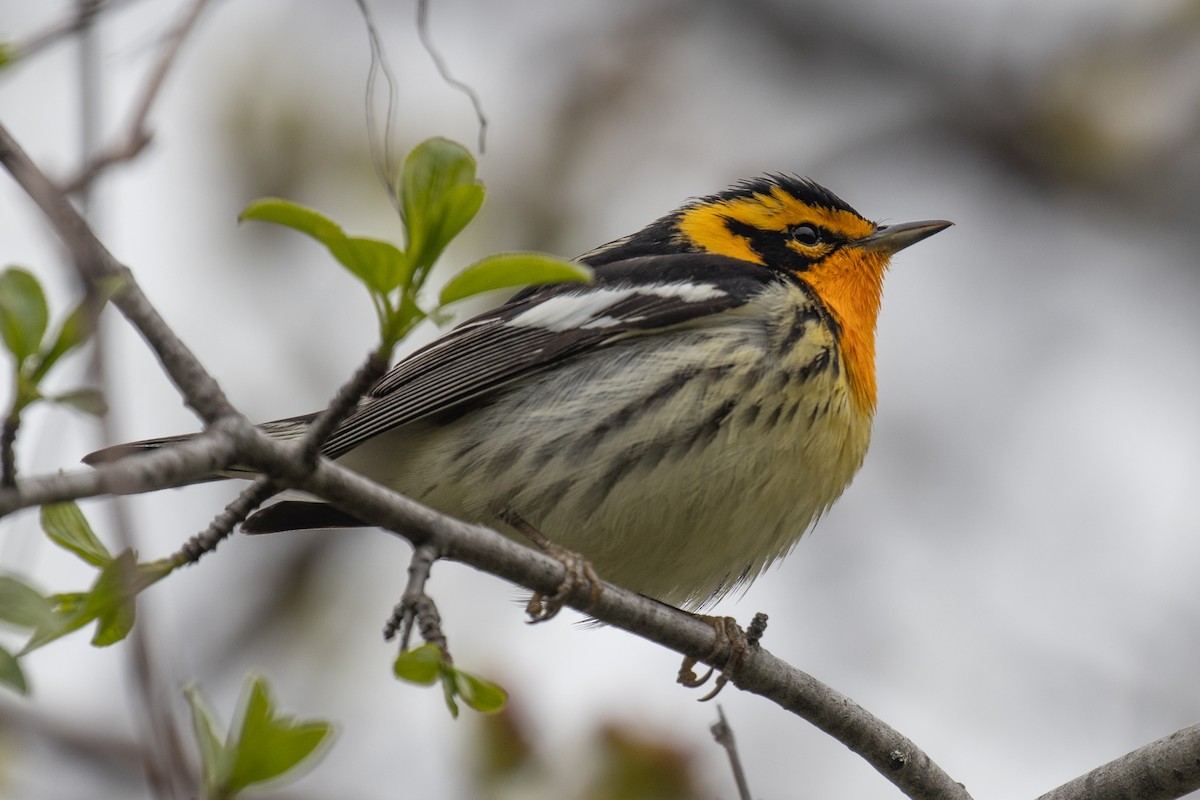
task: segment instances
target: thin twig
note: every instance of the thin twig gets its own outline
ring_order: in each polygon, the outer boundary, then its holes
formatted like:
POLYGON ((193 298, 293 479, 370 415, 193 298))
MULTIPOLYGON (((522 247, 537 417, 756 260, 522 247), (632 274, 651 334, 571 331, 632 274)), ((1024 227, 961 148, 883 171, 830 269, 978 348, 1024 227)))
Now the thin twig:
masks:
MULTIPOLYGON (((351 379, 339 389, 328 408, 317 416, 309 427, 300 443, 300 463, 309 468, 315 465, 323 444, 334 431, 353 411, 362 395, 383 376, 387 368, 387 360, 379 353, 372 353, 351 379)), ((220 543, 230 536, 234 528, 279 491, 279 487, 267 476, 260 476, 212 520, 207 528, 187 541, 171 558, 178 564, 192 564, 218 547, 220 543)))
POLYGON ((25 60, 35 56, 43 50, 72 36, 88 23, 88 15, 95 15, 128 4, 131 0, 98 0, 91 8, 76 10, 25 40, 12 47, 12 60, 25 60))
MULTIPOLYGON (((152 648, 153 637, 148 626, 148 615, 143 608, 141 623, 131 631, 126 659, 132 673, 133 699, 143 721, 139 734, 146 745, 147 756, 153 762, 145 771, 154 796, 166 800, 182 800, 188 797, 193 783, 188 776, 188 763, 174 710, 177 706, 166 699, 167 687, 171 682, 163 674, 152 648)), ((80 164, 95 163, 101 125, 100 113, 103 78, 96 22, 104 0, 77 0, 80 21, 78 57, 80 124, 80 164)), ((108 508, 121 550, 138 551, 138 543, 126 504, 118 497, 108 508)), ((85 218, 89 216, 92 205, 94 183, 90 180, 78 186, 77 201, 80 212, 85 218)), ((100 311, 95 283, 84 285, 94 330, 99 330, 94 321, 100 311)), ((93 351, 93 365, 100 385, 104 385, 105 365, 103 347, 97 346, 93 351)), ((120 578, 134 595, 136 578, 130 569, 120 578)), ((106 430, 112 427, 106 414, 102 422, 106 430)))
POLYGON ((392 133, 395 117, 397 82, 383 48, 379 34, 366 0, 356 0, 367 29, 371 58, 365 92, 365 107, 368 142, 372 164, 395 210, 401 213, 401 206, 395 183, 397 171, 392 161, 392 133), (385 127, 382 137, 378 134, 374 99, 377 76, 381 70, 384 75, 387 87, 387 97, 385 127))
POLYGON ((728 724, 722 707, 718 704, 718 722, 712 725, 710 730, 715 740, 726 750, 737 787, 739 800, 752 800, 744 770, 737 749, 732 729, 728 724))
POLYGON ((93 285, 105 279, 116 280, 121 286, 111 300, 142 335, 157 355, 166 373, 183 395, 186 402, 209 425, 224 417, 237 417, 246 425, 250 424, 232 406, 216 382, 153 307, 138 286, 131 272, 111 255, 62 191, 32 161, 4 126, 0 123, 0 162, 41 209, 68 250, 73 263, 86 285, 93 285))
POLYGON ((408 582, 401 600, 394 610, 384 630, 385 639, 390 640, 400 633, 399 648, 401 652, 407 651, 414 622, 418 625, 423 640, 438 646, 445 656, 449 657, 448 644, 440 625, 440 616, 432 599, 425 591, 433 563, 440 557, 436 548, 429 543, 414 548, 408 571, 408 582))
MULTIPOLYGON (((78 53, 78 98, 80 114, 79 133, 80 163, 86 164, 91 162, 95 155, 100 127, 101 83, 101 71, 98 55, 98 34, 95 23, 103 0, 75 0, 81 23, 78 33, 79 42, 78 53)), ((92 194, 90 181, 78 187, 77 198, 81 214, 90 216, 92 194)))
POLYGON ((171 558, 172 562, 178 564, 194 564, 205 555, 215 550, 232 532, 235 526, 243 521, 264 502, 280 491, 269 477, 261 476, 254 480, 250 486, 244 490, 213 519, 205 530, 189 539, 171 558))
POLYGON ((100 174, 113 165, 131 160, 139 154, 151 140, 152 135, 147 126, 148 117, 160 93, 168 74, 176 62, 182 46, 207 4, 209 0, 195 0, 167 36, 154 68, 149 72, 123 138, 104 152, 86 161, 78 174, 64 184, 64 189, 69 195, 84 191, 100 174))
MULTIPOLYGON (((122 733, 124 726, 118 729, 110 724, 91 723, 66 709, 61 715, 39 710, 36 704, 11 702, 6 698, 0 702, 0 729, 15 735, 27 747, 38 741, 43 742, 75 767, 90 765, 107 773, 118 773, 133 782, 142 774, 156 787, 171 779, 160 771, 165 767, 143 743, 133 741, 122 733)), ((195 770, 184 762, 181 778, 196 785, 195 770)))
POLYGON ((256 435, 253 427, 244 427, 235 417, 217 421, 204 433, 188 441, 134 458, 95 465, 93 470, 64 474, 45 475, 19 479, 15 487, 0 490, 0 518, 22 509, 53 503, 107 495, 123 495, 143 493, 193 484, 207 476, 229 467, 241 445, 243 435, 256 435))
POLYGON ((363 395, 383 377, 388 367, 388 357, 380 352, 372 352, 349 381, 340 388, 328 407, 316 417, 305 432, 301 445, 302 462, 307 465, 313 464, 319 455, 322 447, 340 424, 353 413, 363 395))
POLYGON ((417 0, 417 32, 422 45, 434 63, 441 77, 447 84, 463 93, 469 98, 478 121, 478 139, 479 153, 483 154, 485 150, 486 132, 488 121, 484 113, 481 101, 474 89, 466 83, 455 78, 450 72, 448 66, 433 42, 429 27, 428 0, 417 0))

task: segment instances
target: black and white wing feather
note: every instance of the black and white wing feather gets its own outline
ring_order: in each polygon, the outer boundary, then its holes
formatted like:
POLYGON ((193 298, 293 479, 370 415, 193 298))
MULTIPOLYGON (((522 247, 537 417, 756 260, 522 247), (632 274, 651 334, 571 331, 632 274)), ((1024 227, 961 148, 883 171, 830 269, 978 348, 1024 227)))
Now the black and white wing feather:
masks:
POLYGON ((748 262, 706 254, 692 253, 628 259, 597 267, 591 284, 558 284, 524 290, 503 306, 462 323, 398 364, 371 390, 354 413, 334 433, 324 447, 325 456, 336 459, 361 443, 389 429, 458 407, 568 359, 617 341, 693 323, 743 306, 771 284, 783 279, 780 274, 748 262))

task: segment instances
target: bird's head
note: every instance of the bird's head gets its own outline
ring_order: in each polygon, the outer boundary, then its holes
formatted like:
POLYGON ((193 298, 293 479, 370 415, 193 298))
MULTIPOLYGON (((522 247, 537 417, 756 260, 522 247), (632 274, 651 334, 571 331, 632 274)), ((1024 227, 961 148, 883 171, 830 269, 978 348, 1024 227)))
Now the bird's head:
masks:
POLYGON ((858 399, 866 406, 875 406, 874 333, 882 292, 882 279, 893 254, 950 226, 951 222, 936 220, 884 225, 866 219, 835 194, 808 179, 784 175, 771 175, 742 182, 724 192, 696 199, 634 234, 588 254, 581 259, 595 265, 635 256, 690 252, 703 252, 726 256, 763 266, 789 279, 809 285, 834 320, 848 369, 857 374, 858 399))

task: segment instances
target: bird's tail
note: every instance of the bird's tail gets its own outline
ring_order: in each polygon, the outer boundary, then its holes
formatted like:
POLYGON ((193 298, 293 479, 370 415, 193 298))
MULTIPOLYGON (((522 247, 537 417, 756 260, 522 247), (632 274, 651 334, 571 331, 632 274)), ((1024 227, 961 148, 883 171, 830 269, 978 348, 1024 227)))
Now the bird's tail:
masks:
MULTIPOLYGON (((187 442, 195 438, 199 434, 186 434, 136 441, 112 446, 87 454, 82 458, 82 462, 91 466, 107 463, 187 442)), ((296 417, 264 423, 259 426, 262 431, 273 438, 285 440, 299 438, 307 429, 316 414, 309 414, 296 417)), ((253 477, 255 473, 251 470, 239 468, 236 465, 200 480, 214 480, 253 477)))

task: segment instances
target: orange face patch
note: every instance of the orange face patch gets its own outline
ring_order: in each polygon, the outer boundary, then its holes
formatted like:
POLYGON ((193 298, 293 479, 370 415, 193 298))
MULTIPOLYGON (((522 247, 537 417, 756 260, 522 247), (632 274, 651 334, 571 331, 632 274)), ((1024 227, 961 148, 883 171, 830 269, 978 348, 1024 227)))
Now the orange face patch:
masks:
MULTIPOLYGON (((746 197, 740 197, 686 209, 681 215, 678 226, 682 234, 695 245, 705 251, 762 264, 762 256, 755 252, 747 238, 731 233, 728 222, 733 221, 764 231, 776 231, 783 235, 794 226, 807 223, 830 231, 842 237, 852 240, 867 236, 874 232, 876 226, 851 212, 803 203, 776 185, 769 194, 758 192, 746 197)), ((807 258, 820 257, 820 252, 794 242, 787 245, 807 258)))
MULTIPOLYGON (((779 235, 783 246, 800 256, 807 267, 794 274, 810 286, 839 326, 839 344, 853 399, 862 412, 872 412, 876 405, 875 354, 875 327, 881 300, 883 274, 889 264, 887 255, 854 247, 853 242, 874 233, 877 226, 852 212, 802 202, 777 185, 768 192, 759 192, 687 208, 681 213, 677 228, 688 241, 704 251, 764 265, 764 259, 747 237, 733 232, 730 228, 745 227, 779 235), (838 248, 833 241, 808 245, 791 238, 790 232, 799 225, 810 225, 829 232, 848 243, 838 248)), ((772 264, 778 270, 788 265, 772 264)))

